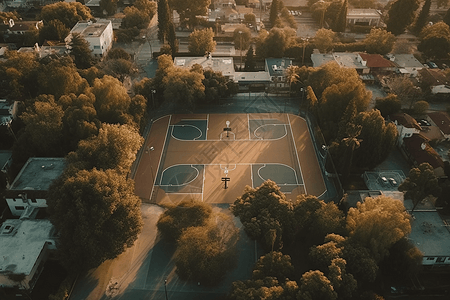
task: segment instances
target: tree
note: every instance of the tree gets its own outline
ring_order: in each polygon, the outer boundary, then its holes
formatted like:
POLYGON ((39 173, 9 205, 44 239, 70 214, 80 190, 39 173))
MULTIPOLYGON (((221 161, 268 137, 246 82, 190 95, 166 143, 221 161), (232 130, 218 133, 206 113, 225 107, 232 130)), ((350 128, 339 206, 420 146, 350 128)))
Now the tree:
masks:
POLYGON ((357 149, 355 149, 354 163, 361 168, 373 168, 385 160, 394 148, 397 140, 398 133, 396 127, 392 122, 386 123, 380 112, 377 110, 370 110, 372 111, 360 112, 355 119, 355 124, 360 125, 361 127, 361 131, 358 138, 362 139, 361 146, 357 149))
POLYGON ((239 281, 233 282, 229 299, 233 300, 254 299, 279 300, 277 299, 295 299, 298 291, 298 287, 296 281, 288 281, 284 284, 280 284, 275 278, 271 277, 267 277, 261 280, 253 280, 239 281))
POLYGON ((158 218, 157 227, 163 238, 173 241, 177 241, 180 237, 183 231, 191 227, 205 226, 210 218, 212 213, 212 209, 211 206, 205 203, 192 200, 183 200, 177 205, 169 205, 166 211, 158 218))
POLYGON ((366 37, 364 41, 365 46, 368 53, 374 53, 384 55, 391 52, 394 46, 396 40, 395 36, 391 33, 383 29, 379 28, 373 28, 370 32, 366 37))
POLYGON ((16 149, 28 152, 30 156, 44 156, 42 157, 62 156, 65 154, 64 147, 62 132, 63 127, 62 120, 64 113, 61 107, 54 101, 54 97, 50 95, 40 95, 32 105, 27 108, 20 118, 24 122, 25 126, 24 133, 19 136, 19 140, 16 149))
POLYGON ((156 2, 148 0, 136 0, 135 2, 134 0, 133 6, 137 8, 139 10, 144 13, 148 16, 150 20, 152 19, 156 12, 157 8, 156 2))
POLYGON ((84 5, 78 2, 59 2, 47 5, 46 5, 41 9, 40 17, 44 22, 46 26, 50 21, 54 20, 58 20, 64 24, 69 30, 73 28, 76 23, 83 20, 88 20, 94 18, 91 14, 90 9, 84 5))
POLYGON ((279 4, 278 0, 273 0, 270 8, 269 19, 269 20, 273 27, 274 26, 277 24, 278 15, 279 11, 279 4))
POLYGON ((105 11, 106 11, 109 16, 111 16, 115 14, 117 10, 117 8, 118 0, 100 0, 100 8, 105 11))
POLYGON ((294 84, 299 81, 298 71, 299 67, 298 66, 290 65, 285 71, 286 79, 289 84, 289 90, 290 96, 292 93, 292 85, 294 82, 294 84))
POLYGON ((446 12, 443 18, 443 22, 447 24, 449 27, 450 25, 450 7, 446 12))
POLYGON ((418 16, 417 17, 415 22, 413 26, 413 31, 417 34, 419 34, 425 26, 427 24, 427 20, 430 14, 431 0, 425 0, 425 2, 418 16))
POLYGON ((315 36, 314 39, 314 43, 321 53, 327 53, 331 50, 335 36, 335 33, 331 30, 322 28, 317 31, 315 36))
POLYGON ((207 14, 209 5, 211 4, 211 0, 193 0, 189 1, 181 0, 170 0, 170 8, 176 10, 180 16, 180 21, 183 23, 187 22, 192 29, 197 24, 197 16, 203 16, 207 14))
POLYGON ((345 31, 347 23, 348 0, 344 0, 341 7, 340 8, 339 12, 334 21, 334 31, 339 32, 345 32, 345 31))
POLYGON ((420 93, 420 88, 415 86, 410 79, 406 76, 402 76, 394 79, 387 84, 393 94, 397 95, 398 99, 404 104, 409 104, 410 108, 411 108, 414 102, 418 100, 420 93))
POLYGON ((321 272, 317 270, 315 271, 309 271, 303 274, 301 279, 301 283, 299 288, 299 292, 297 298, 299 300, 305 300, 322 299, 333 300, 337 299, 337 294, 332 285, 330 280, 321 272))
POLYGON ((199 30, 194 30, 189 36, 189 42, 188 49, 191 54, 198 55, 202 56, 206 54, 214 51, 216 44, 217 43, 213 40, 214 34, 213 30, 210 28, 199 30))
POLYGON ((229 216, 216 213, 214 217, 209 219, 209 222, 204 226, 189 227, 182 233, 178 242, 178 247, 175 256, 176 271, 180 278, 200 283, 204 285, 215 285, 221 281, 225 276, 226 272, 234 268, 237 262, 236 248, 236 244, 238 240, 238 230, 229 216))
POLYGON ((358 202, 356 208, 350 208, 347 217, 347 228, 349 232, 350 239, 353 244, 357 243, 369 249, 375 261, 380 262, 389 253, 389 249, 398 241, 409 234, 411 230, 410 217, 402 202, 386 196, 380 196, 375 198, 367 197, 363 203, 358 202))
POLYGON ((170 12, 168 2, 168 0, 158 0, 157 10, 158 14, 158 39, 162 42, 164 42, 164 40, 167 35, 168 31, 168 27, 170 20, 170 12))
POLYGON ((204 78, 203 73, 199 73, 194 71, 191 71, 177 67, 172 67, 167 69, 167 75, 163 77, 164 91, 164 98, 169 99, 175 103, 182 105, 186 105, 192 108, 197 104, 198 100, 204 98, 205 87, 202 82, 204 78))
POLYGON ((90 170, 92 169, 105 170, 112 169, 124 176, 129 172, 132 164, 135 161, 137 152, 143 144, 143 139, 135 128, 128 125, 110 124, 102 124, 100 129, 98 135, 85 140, 81 140, 76 151, 69 154, 68 161, 82 169, 90 170))
POLYGON ((380 265, 381 268, 384 273, 392 275, 403 276, 407 274, 411 276, 417 275, 422 265, 423 257, 423 253, 416 247, 412 241, 405 237, 401 239, 393 245, 389 251, 389 256, 386 257, 380 265))
POLYGON ((273 27, 267 35, 264 31, 259 33, 256 49, 257 54, 262 57, 283 57, 284 52, 287 47, 291 44, 295 36, 295 31, 289 28, 279 28, 273 27))
POLYGON ((246 54, 244 71, 248 72, 255 71, 255 66, 256 64, 254 58, 254 52, 253 47, 251 44, 250 47, 247 52, 246 54))
POLYGON ((426 112, 429 108, 429 103, 425 101, 418 101, 414 103, 414 112, 417 114, 422 115, 426 113, 426 112))
POLYGON ((118 59, 109 59, 104 61, 101 65, 103 72, 107 75, 117 78, 122 84, 126 78, 135 72, 135 66, 132 61, 120 58, 118 59))
MULTIPOLYGON (((311 247, 308 258, 311 262, 313 267, 323 272, 326 272, 334 259, 342 257, 344 246, 343 248, 342 242, 338 244, 335 240, 331 240, 323 244, 311 247)), ((325 239, 327 241, 328 234, 325 239)), ((345 240, 342 236, 341 238, 345 240)))
POLYGON ((245 26, 240 26, 234 30, 233 35, 234 42, 235 48, 240 50, 247 49, 250 45, 251 36, 251 32, 249 28, 245 26))
POLYGON ((420 35, 420 42, 417 49, 425 55, 430 58, 444 58, 448 57, 450 50, 450 27, 443 22, 438 22, 438 23, 425 27, 422 31, 420 35))
POLYGON ((417 167, 412 168, 409 173, 408 177, 401 183, 398 189, 399 191, 404 192, 405 199, 411 199, 413 203, 412 212, 416 208, 417 204, 428 196, 432 195, 433 196, 438 197, 441 191, 438 183, 438 179, 434 172, 433 168, 430 164, 426 163, 422 163, 417 167))
POLYGON ((120 59, 131 60, 131 57, 129 53, 125 50, 123 48, 117 47, 118 48, 113 48, 108 51, 106 58, 107 60, 114 59, 120 59))
POLYGON ((65 26, 60 20, 56 19, 55 20, 51 20, 39 30, 39 40, 41 44, 46 40, 60 41, 64 41, 65 37, 66 38, 70 31, 70 29, 65 26))
POLYGON ((77 271, 86 270, 99 266, 102 262, 114 258, 132 246, 142 228, 142 221, 140 209, 141 200, 134 194, 134 184, 132 180, 128 179, 112 170, 101 171, 94 169, 89 171, 83 170, 64 175, 55 181, 49 189, 47 201, 48 206, 49 218, 60 235, 57 246, 59 254, 64 265, 69 269, 77 271))
POLYGON ((246 25, 250 25, 254 27, 256 26, 256 15, 253 13, 246 13, 244 16, 244 21, 246 25))
POLYGON ((91 54, 92 50, 89 47, 89 43, 78 33, 73 33, 69 44, 69 48, 70 54, 74 57, 74 61, 77 67, 77 68, 84 69, 91 67, 93 60, 91 54))
POLYGON ((232 204, 231 209, 234 215, 240 218, 245 230, 250 237, 260 242, 265 250, 270 250, 272 247, 272 240, 268 239, 267 233, 271 230, 276 230, 276 239, 274 243, 274 249, 281 249, 283 245, 283 240, 289 240, 293 235, 292 229, 293 223, 292 203, 286 199, 285 195, 281 192, 279 187, 272 180, 268 180, 259 187, 254 189, 247 186, 242 196, 238 197, 236 201, 232 204))
POLYGON ((392 53, 397 54, 412 54, 414 49, 413 50, 413 46, 407 40, 401 39, 402 40, 397 40, 394 45, 394 47, 392 51, 392 53))
POLYGON ((375 109, 378 109, 384 118, 388 118, 390 114, 395 114, 401 110, 401 103, 396 94, 388 94, 386 97, 382 98, 377 98, 375 102, 375 109))
POLYGON ((130 6, 124 8, 123 12, 125 16, 122 20, 121 27, 126 29, 135 27, 139 29, 142 29, 147 28, 149 23, 151 19, 151 16, 143 10, 138 8, 134 6, 130 6))
POLYGON ((252 275, 252 279, 257 280, 262 280, 267 277, 272 277, 276 278, 279 283, 284 283, 294 276, 294 268, 291 262, 291 257, 280 252, 276 252, 272 251, 272 252, 260 257, 256 263, 254 267, 252 275))
POLYGON ((170 47, 172 57, 174 57, 177 55, 179 47, 178 41, 176 38, 175 26, 174 25, 172 22, 169 22, 167 26, 168 26, 168 30, 167 35, 168 43, 170 47))
POLYGON ((341 258, 334 258, 329 266, 328 277, 335 291, 336 291, 340 298, 347 299, 352 298, 353 294, 357 288, 357 282, 354 278, 352 274, 351 274, 346 271, 346 267, 347 263, 345 259, 341 258))
POLYGON ((126 89, 119 80, 106 74, 105 76, 100 79, 95 79, 91 91, 95 96, 95 101, 94 106, 97 112, 99 119, 103 122, 114 124, 118 123, 123 124, 131 123, 127 114, 131 100, 126 89))
POLYGON ((202 81, 205 88, 204 92, 205 96, 204 101, 208 103, 217 102, 220 98, 224 98, 237 93, 238 88, 237 84, 223 76, 221 72, 216 72, 211 69, 203 70, 204 79, 202 81))
POLYGON ((391 32, 395 35, 402 34, 409 25, 414 21, 415 15, 415 11, 419 8, 419 4, 418 0, 397 0, 392 3, 388 12, 388 16, 386 24, 387 26, 387 31, 391 32))

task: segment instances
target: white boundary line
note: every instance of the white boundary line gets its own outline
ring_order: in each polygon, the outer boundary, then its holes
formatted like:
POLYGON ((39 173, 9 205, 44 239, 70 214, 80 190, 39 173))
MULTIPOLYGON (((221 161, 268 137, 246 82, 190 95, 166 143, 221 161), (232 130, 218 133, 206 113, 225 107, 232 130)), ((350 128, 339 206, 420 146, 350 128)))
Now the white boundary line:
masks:
POLYGON ((251 133, 249 121, 250 121, 249 118, 249 114, 247 114, 248 127, 249 139, 249 140, 253 140, 251 138, 251 133))
POLYGON ((257 139, 261 140, 265 140, 265 141, 269 140, 273 141, 275 140, 279 140, 287 136, 287 132, 286 128, 287 124, 265 124, 258 126, 254 131, 254 135, 257 139), (284 126, 285 130, 285 132, 283 136, 276 138, 269 138, 265 139, 260 137, 256 134, 256 131, 265 126, 284 126))
MULTIPOLYGON (((181 125, 172 125, 172 127, 188 127, 192 127, 196 129, 200 132, 200 135, 194 138, 193 140, 203 141, 205 140, 197 140, 202 136, 202 132, 201 129, 194 125, 188 124, 185 124, 181 125)), ((173 129, 171 133, 172 138, 173 138, 180 141, 192 141, 191 139, 187 140, 181 139, 178 138, 173 135, 173 129)))
POLYGON ((207 118, 206 122, 207 120, 206 127, 205 140, 208 140, 208 136, 209 124, 209 114, 207 114, 207 118))
MULTIPOLYGON (((170 185, 165 184, 163 184, 158 185, 163 187, 168 186, 185 186, 189 184, 194 181, 194 180, 198 178, 198 176, 200 173, 198 169, 191 164, 175 164, 177 165, 173 165, 165 169, 161 174, 161 182, 164 175, 164 172, 170 169, 171 168, 181 166, 189 166, 197 171, 197 174, 193 179, 188 182, 181 184, 168 184, 170 185)), ((200 163, 199 165, 201 165, 200 163)))
MULTIPOLYGON (((264 163, 258 170, 258 175, 263 181, 268 180, 262 177, 260 173, 260 170, 264 168, 268 165, 281 165, 286 167, 292 169, 293 172, 295 176, 296 183, 288 184, 282 184, 285 185, 304 185, 304 183, 300 184, 298 180, 298 178, 295 169, 288 165, 279 163, 264 163)), ((259 165, 257 164, 255 163, 255 165, 259 165)))
MULTIPOLYGON (((171 116, 170 114, 168 123, 165 137, 162 150, 160 156, 159 163, 158 161, 158 166, 156 170, 156 175, 155 173, 154 180, 152 190, 151 192, 149 201, 150 201, 153 195, 156 183, 156 181, 159 169, 161 162, 162 157, 165 150, 166 139, 167 139, 169 128, 171 128, 171 124, 170 126, 172 115, 171 116)), ((159 118, 162 119, 163 117, 159 118)))
POLYGON ((253 164, 250 164, 251 176, 251 180, 252 188, 254 188, 253 172, 253 164))
POLYGON ((204 193, 205 189, 204 188, 205 184, 206 172, 206 167, 208 166, 204 165, 203 168, 203 177, 202 188, 201 199, 203 203, 204 201, 204 193))
POLYGON ((295 153, 297 158, 297 162, 299 167, 300 173, 302 180, 302 181, 304 185, 305 195, 308 195, 306 187, 306 184, 304 180, 302 172, 297 150, 294 137, 293 134, 290 120, 289 115, 290 114, 286 114, 288 119, 289 125, 290 130, 292 139, 294 145, 295 153))

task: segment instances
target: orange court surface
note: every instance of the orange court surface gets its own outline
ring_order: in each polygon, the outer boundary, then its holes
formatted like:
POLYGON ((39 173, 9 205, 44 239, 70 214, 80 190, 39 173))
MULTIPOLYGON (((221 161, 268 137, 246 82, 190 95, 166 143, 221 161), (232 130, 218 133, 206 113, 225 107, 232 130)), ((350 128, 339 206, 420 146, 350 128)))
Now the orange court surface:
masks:
POLYGON ((264 114, 197 114, 164 116, 153 122, 140 156, 135 175, 135 192, 144 202, 160 204, 177 203, 182 200, 191 198, 210 203, 232 203, 243 193, 246 186, 257 188, 267 179, 275 181, 288 198, 294 200, 298 194, 307 194, 319 196, 326 192, 326 187, 306 122, 303 118, 292 114, 266 113, 264 114))

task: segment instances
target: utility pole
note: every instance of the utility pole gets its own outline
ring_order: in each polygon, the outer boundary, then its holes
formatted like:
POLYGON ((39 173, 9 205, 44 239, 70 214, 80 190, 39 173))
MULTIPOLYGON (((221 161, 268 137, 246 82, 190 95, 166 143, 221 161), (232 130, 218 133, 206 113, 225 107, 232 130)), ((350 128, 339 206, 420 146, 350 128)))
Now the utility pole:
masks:
POLYGON ((240 52, 240 69, 239 69, 241 72, 242 68, 242 31, 239 31, 240 39, 240 46, 239 44, 240 52))

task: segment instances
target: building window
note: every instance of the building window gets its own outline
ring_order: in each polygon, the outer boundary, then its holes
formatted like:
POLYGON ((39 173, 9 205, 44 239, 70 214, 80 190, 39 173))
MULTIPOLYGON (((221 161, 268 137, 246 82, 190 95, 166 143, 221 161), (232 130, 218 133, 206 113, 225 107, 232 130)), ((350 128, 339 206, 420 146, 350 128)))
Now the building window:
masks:
POLYGON ((34 198, 32 198, 30 199, 32 203, 37 203, 37 200, 34 198))
POLYGON ((100 49, 100 46, 94 46, 94 49, 100 49))
POLYGON ((26 208, 23 206, 15 206, 15 210, 23 210, 26 208))
POLYGON ((435 258, 433 257, 427 257, 427 260, 435 260, 435 258))
POLYGON ((438 257, 436 261, 437 262, 444 262, 446 257, 438 257))

